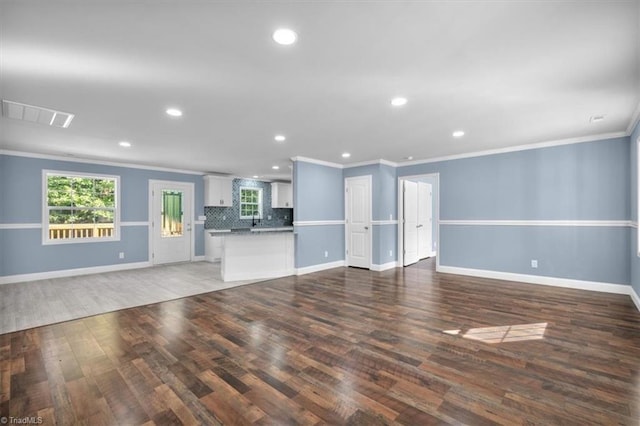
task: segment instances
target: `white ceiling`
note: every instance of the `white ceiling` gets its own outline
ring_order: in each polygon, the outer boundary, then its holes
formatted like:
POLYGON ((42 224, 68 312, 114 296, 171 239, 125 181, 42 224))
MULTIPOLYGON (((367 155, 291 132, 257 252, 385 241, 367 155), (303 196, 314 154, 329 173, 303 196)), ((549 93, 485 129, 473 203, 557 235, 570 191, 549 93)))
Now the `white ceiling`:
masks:
POLYGON ((288 159, 297 155, 339 163, 384 159, 400 162, 406 156, 423 159, 540 142, 627 131, 640 101, 640 1, 294 1, 200 1, 0 0, 1 98, 77 114, 68 130, 2 118, 0 144, 5 149, 204 171, 281 178, 289 176, 288 159), (290 27, 298 33, 298 43, 288 47, 275 44, 270 35, 279 27, 290 27), (182 108, 185 116, 173 120, 163 112, 170 106, 182 108), (390 98, 399 95, 409 98, 406 107, 391 108, 390 98), (467 132, 463 139, 453 139, 451 133, 459 128, 467 132), (605 115, 605 121, 591 124, 592 115, 605 115), (280 132, 288 137, 283 144, 272 140, 280 132), (117 146, 120 139, 132 142, 132 149, 117 146), (353 154, 347 161, 340 157, 344 150, 353 154), (279 172, 271 170, 273 164, 282 166, 279 172))

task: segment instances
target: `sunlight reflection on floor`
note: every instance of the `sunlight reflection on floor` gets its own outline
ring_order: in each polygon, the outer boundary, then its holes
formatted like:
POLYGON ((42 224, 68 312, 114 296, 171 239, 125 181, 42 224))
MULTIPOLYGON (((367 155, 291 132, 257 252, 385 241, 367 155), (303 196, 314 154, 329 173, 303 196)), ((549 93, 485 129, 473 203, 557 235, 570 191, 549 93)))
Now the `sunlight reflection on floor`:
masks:
POLYGON ((459 335, 464 338, 481 341, 487 343, 502 343, 531 340, 538 340, 543 339, 546 329, 548 323, 537 323, 514 325, 474 328, 464 331, 460 329, 456 330, 443 330, 444 333, 452 335, 459 335))

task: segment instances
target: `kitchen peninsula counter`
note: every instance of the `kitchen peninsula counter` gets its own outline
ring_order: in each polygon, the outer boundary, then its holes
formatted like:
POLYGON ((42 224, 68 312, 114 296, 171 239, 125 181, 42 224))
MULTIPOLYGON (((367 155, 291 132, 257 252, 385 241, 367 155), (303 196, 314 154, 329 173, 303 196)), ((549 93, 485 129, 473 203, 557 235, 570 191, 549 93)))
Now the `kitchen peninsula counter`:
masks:
POLYGON ((212 234, 223 237, 222 248, 221 273, 223 281, 231 281, 257 279, 270 279, 294 274, 294 236, 292 227, 282 227, 280 228, 251 228, 231 230, 209 230, 212 234))

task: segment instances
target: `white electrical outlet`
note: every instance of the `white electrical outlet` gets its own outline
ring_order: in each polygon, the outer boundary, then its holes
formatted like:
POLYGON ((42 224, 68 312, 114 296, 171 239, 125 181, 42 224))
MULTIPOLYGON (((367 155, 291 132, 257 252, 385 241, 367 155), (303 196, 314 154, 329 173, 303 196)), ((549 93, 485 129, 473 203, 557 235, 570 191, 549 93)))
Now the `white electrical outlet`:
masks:
POLYGON ((324 251, 324 257, 327 258, 328 256, 328 251, 324 251))
POLYGON ((273 218, 271 217, 273 216, 269 215, 267 216, 268 220, 271 220, 273 218))
POLYGON ((390 214, 389 216, 389 220, 393 220, 393 214, 390 214))
POLYGON ((392 250, 389 250, 389 255, 390 257, 394 255, 393 254, 392 250))
POLYGON ((222 218, 222 220, 226 220, 226 215, 223 215, 222 218))
POLYGON ((119 252, 119 259, 124 259, 125 257, 125 253, 123 252, 119 252))
POLYGON ((532 259, 531 262, 531 267, 534 268, 538 268, 538 260, 532 259))

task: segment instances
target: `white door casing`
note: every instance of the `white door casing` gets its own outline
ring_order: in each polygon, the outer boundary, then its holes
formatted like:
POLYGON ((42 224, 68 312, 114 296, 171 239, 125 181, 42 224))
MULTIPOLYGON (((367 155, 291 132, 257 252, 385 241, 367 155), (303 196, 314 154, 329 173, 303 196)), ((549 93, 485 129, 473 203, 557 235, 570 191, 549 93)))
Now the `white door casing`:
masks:
POLYGON ((193 199, 194 189, 193 184, 184 182, 150 181, 150 207, 151 221, 150 236, 151 260, 153 264, 159 264, 183 262, 192 260, 194 247, 194 242, 192 229, 193 225, 193 199), (181 212, 172 215, 169 211, 164 212, 164 208, 177 212, 177 205, 181 206, 181 212))
POLYGON ((371 265, 371 247, 372 243, 371 214, 371 175, 355 177, 345 179, 345 211, 346 254, 347 266, 352 266, 370 269, 371 265))
POLYGON ((404 266, 418 262, 419 258, 418 251, 418 184, 410 181, 404 181, 403 211, 404 237, 403 235, 404 247, 404 266))
POLYGON ((431 256, 432 250, 432 185, 424 182, 418 182, 418 223, 417 227, 418 235, 418 256, 420 260, 431 256))

